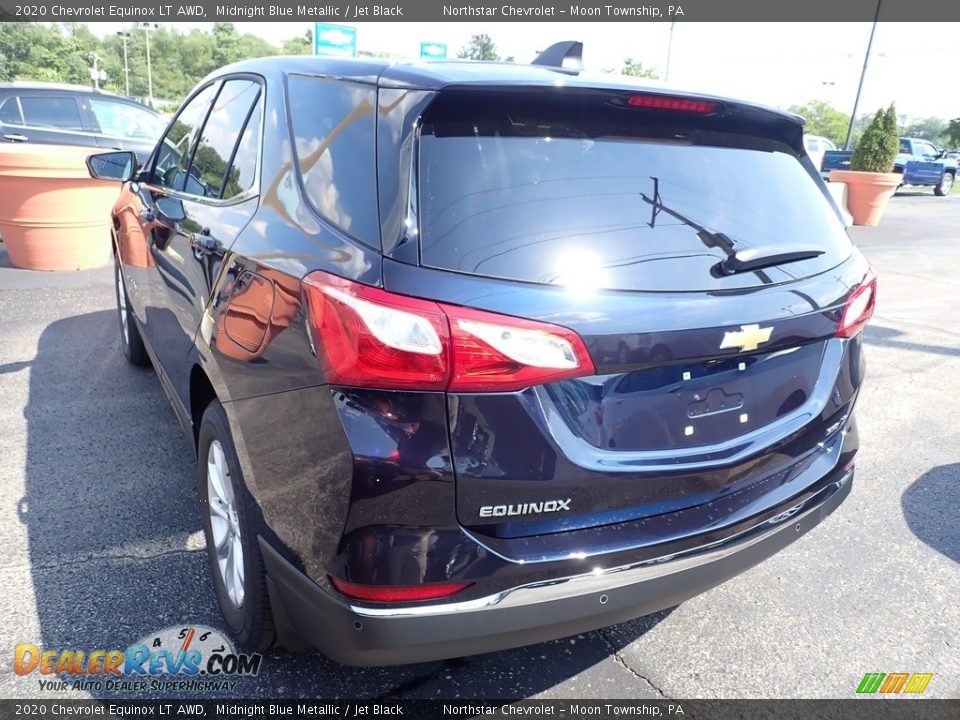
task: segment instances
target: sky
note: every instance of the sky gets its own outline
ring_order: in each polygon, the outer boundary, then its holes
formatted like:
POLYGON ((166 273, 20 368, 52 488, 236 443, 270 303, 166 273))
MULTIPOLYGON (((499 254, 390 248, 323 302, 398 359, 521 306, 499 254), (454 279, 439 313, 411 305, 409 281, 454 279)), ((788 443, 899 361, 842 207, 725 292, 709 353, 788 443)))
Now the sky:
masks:
MULTIPOLYGON (((852 111, 872 23, 677 23, 673 28, 668 83, 697 92, 722 94, 785 108, 814 99, 825 100, 847 113, 852 111)), ((599 71, 618 68, 628 56, 665 74, 671 34, 670 22, 554 23, 384 23, 356 23, 358 50, 387 52, 416 58, 421 41, 447 42, 452 57, 475 33, 489 33, 502 57, 513 56, 519 63, 531 60, 539 50, 562 39, 583 41, 585 69, 599 71)), ((912 118, 936 116, 946 119, 960 117, 960 94, 953 79, 960 68, 954 42, 943 40, 960 38, 960 23, 880 23, 877 28, 858 113, 871 112, 895 100, 898 113, 912 118)), ((308 22, 237 22, 238 31, 255 34, 274 44, 303 33, 313 25, 308 22)), ((126 27, 120 23, 89 23, 92 32, 104 35, 126 27)), ((211 23, 193 23, 182 28, 207 26, 211 23)))

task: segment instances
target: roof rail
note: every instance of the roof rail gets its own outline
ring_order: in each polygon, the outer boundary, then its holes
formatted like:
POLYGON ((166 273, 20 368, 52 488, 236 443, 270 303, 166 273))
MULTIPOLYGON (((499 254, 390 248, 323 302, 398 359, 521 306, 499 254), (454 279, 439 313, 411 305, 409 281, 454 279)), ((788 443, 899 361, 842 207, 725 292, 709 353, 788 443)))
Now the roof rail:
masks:
POLYGON ((541 51, 531 64, 541 66, 545 66, 576 74, 583 70, 582 54, 583 48, 583 43, 578 41, 562 41, 552 45, 545 50, 541 51))

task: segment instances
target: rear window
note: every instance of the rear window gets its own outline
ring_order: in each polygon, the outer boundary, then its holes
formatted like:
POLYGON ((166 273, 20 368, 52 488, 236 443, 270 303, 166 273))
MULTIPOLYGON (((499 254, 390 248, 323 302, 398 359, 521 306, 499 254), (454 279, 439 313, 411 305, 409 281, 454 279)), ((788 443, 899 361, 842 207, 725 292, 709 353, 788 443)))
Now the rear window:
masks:
POLYGON ((419 184, 421 260, 427 266, 477 275, 541 283, 629 290, 674 291, 734 288, 781 282, 826 271, 843 261, 853 249, 843 227, 818 186, 787 144, 713 118, 672 114, 667 126, 662 111, 638 111, 593 94, 577 97, 499 95, 491 102, 481 92, 442 94, 426 114, 420 135, 419 184), (731 252, 745 247, 814 243, 825 250, 820 257, 744 274, 718 277, 713 268, 731 252))

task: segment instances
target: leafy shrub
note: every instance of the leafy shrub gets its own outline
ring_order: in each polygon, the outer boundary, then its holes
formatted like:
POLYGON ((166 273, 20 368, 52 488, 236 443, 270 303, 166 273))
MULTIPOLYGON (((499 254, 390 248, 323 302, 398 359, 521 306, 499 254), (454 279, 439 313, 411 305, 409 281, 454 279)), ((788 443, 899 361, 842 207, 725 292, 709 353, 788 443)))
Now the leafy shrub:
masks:
POLYGON ((886 111, 878 110, 870 124, 864 132, 851 158, 850 170, 869 172, 888 173, 892 171, 895 158, 899 150, 899 129, 894 106, 892 103, 886 111))

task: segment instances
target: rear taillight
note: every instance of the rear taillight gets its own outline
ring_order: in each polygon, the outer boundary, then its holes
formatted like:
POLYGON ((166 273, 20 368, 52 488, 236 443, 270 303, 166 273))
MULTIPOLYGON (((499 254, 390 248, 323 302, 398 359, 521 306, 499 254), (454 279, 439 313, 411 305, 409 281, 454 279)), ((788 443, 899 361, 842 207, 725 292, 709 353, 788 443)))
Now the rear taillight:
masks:
POLYGON ((876 303, 877 277, 872 271, 867 278, 849 297, 844 306, 837 332, 837 337, 848 338, 853 337, 863 329, 873 315, 876 303))
POLYGON ((436 303, 398 295, 316 271, 304 279, 308 309, 318 357, 328 381, 333 384, 398 389, 442 390, 446 388, 449 376, 449 335, 447 319, 436 303))
POLYGON ((331 577, 331 583, 338 592, 350 598, 367 601, 378 602, 410 602, 439 599, 455 594, 473 583, 467 582, 441 583, 431 583, 409 586, 367 585, 355 583, 331 577))
POLYGON ((510 391, 571 377, 594 374, 593 364, 580 337, 573 331, 557 326, 455 306, 442 305, 450 321, 453 359, 449 391, 510 391))
POLYGON ((684 97, 654 94, 636 94, 628 97, 626 102, 629 107, 668 110, 705 114, 715 113, 719 108, 719 103, 715 102, 684 97))
POLYGON ((575 332, 559 326, 399 295, 317 271, 303 279, 309 316, 318 358, 330 384, 397 389, 442 390, 461 392, 506 392, 571 377, 594 374, 594 367, 581 338, 575 332))

